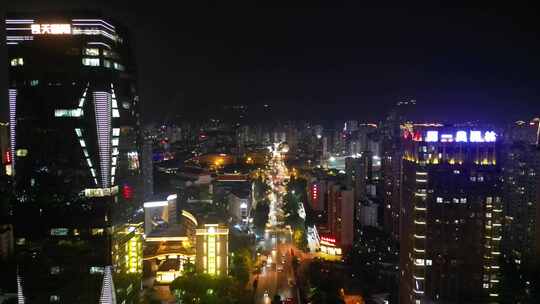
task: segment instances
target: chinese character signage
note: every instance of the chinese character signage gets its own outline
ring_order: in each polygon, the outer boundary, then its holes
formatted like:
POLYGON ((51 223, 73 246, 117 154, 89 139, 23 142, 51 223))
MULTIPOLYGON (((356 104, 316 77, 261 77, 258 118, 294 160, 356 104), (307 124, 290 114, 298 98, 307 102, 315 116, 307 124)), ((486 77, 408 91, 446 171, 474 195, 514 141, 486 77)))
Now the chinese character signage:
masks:
POLYGON ((32 34, 52 34, 56 35, 61 34, 71 34, 71 25, 69 24, 32 24, 31 27, 32 34))
POLYGON ((414 141, 418 141, 433 142, 458 142, 483 143, 491 143, 496 142, 497 138, 497 134, 493 131, 489 131, 471 130, 467 131, 463 130, 459 130, 455 132, 446 132, 435 130, 429 130, 424 133, 424 139, 418 131, 411 132, 407 131, 404 132, 404 139, 411 139, 414 141))

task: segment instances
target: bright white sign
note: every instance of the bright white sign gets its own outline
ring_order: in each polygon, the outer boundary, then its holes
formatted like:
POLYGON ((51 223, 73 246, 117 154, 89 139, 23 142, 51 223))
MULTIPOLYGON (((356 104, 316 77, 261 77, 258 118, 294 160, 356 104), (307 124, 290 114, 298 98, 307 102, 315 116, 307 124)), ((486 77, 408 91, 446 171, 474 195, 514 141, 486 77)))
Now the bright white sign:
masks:
POLYGON ((497 134, 493 131, 488 131, 484 132, 476 130, 472 130, 468 132, 463 130, 460 130, 455 133, 455 137, 453 134, 441 134, 439 138, 439 132, 434 130, 430 130, 426 132, 425 141, 428 142, 454 142, 470 142, 474 143, 489 142, 496 142, 497 134))
POLYGON ((71 25, 69 24, 32 24, 31 27, 32 34, 71 34, 71 25))
POLYGON ((437 142, 438 140, 438 131, 427 131, 425 141, 428 142, 437 142))
POLYGON ((481 131, 470 131, 470 139, 469 137, 470 142, 484 142, 484 139, 482 135, 481 131))
POLYGON ((468 141, 467 132, 465 131, 458 131, 456 134, 456 142, 466 142, 468 141))

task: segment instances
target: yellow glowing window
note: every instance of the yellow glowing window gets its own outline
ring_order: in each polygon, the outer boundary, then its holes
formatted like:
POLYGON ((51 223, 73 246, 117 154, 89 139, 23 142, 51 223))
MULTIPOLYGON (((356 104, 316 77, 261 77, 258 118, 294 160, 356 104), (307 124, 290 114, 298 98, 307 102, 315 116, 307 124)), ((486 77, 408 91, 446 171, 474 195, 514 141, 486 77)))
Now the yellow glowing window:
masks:
POLYGON ((23 58, 13 58, 12 60, 11 58, 10 64, 11 62, 11 66, 22 66, 24 65, 24 61, 23 58))
POLYGON ((100 59, 98 58, 82 58, 82 64, 86 66, 99 66, 100 64, 100 59))
POLYGON ((93 56, 99 56, 99 49, 97 48, 85 48, 84 51, 84 55, 93 56))
POLYGON ((17 149, 16 152, 16 156, 19 157, 23 157, 27 156, 28 152, 28 150, 26 149, 17 149))
POLYGON ((103 234, 104 230, 103 228, 92 228, 91 233, 91 234, 95 236, 99 236, 103 234))

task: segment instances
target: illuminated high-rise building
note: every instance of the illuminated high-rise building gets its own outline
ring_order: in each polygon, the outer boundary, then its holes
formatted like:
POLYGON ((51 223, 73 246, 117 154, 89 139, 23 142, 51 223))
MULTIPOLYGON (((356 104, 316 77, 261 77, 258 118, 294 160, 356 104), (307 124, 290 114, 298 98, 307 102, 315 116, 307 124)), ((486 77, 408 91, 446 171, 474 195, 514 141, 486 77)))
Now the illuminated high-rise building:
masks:
POLYGON ((44 299, 66 303, 98 303, 105 267, 113 266, 113 278, 125 274, 129 279, 121 278, 123 283, 113 285, 125 292, 116 299, 130 303, 140 285, 136 280, 140 278, 139 255, 132 251, 139 246, 141 227, 127 225, 127 218, 134 218, 134 211, 140 207, 142 196, 141 190, 139 108, 134 64, 129 47, 129 37, 123 28, 110 20, 94 15, 70 14, 10 15, 5 21, 8 53, 9 85, 10 170, 14 180, 16 197, 20 203, 14 211, 16 250, 26 298, 31 302, 44 299), (118 251, 114 246, 124 247, 118 251), (126 257, 118 256, 121 251, 126 257))
POLYGON ((400 219, 400 303, 490 303, 498 301, 500 244, 502 233, 503 207, 500 180, 501 175, 497 157, 498 153, 497 134, 490 130, 468 129, 458 129, 451 127, 430 127, 406 130, 403 135, 404 154, 402 162, 402 181, 400 219))

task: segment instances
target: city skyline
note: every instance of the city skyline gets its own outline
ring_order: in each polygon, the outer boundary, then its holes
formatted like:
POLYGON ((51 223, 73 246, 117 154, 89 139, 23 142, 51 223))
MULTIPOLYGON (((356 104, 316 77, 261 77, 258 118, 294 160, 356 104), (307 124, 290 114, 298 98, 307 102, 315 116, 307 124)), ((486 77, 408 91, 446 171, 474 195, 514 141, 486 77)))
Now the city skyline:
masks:
POLYGON ((532 28, 536 10, 517 8, 457 8, 438 5, 402 7, 280 7, 200 3, 170 7, 160 2, 148 3, 21 0, 2 11, 5 37, 0 56, 6 58, 0 86, 6 93, 0 109, 0 303, 190 304, 457 304, 540 303, 540 103, 536 33, 532 28))

